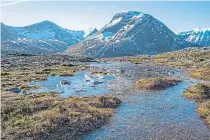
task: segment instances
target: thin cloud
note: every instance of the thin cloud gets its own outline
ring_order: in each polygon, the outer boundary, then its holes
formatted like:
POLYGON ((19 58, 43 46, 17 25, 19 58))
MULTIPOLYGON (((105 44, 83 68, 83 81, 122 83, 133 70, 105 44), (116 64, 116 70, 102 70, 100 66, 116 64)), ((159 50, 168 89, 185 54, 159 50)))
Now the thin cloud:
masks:
POLYGON ((29 0, 20 0, 18 1, 9 3, 3 4, 0 5, 0 7, 4 7, 17 4, 27 1, 29 0))

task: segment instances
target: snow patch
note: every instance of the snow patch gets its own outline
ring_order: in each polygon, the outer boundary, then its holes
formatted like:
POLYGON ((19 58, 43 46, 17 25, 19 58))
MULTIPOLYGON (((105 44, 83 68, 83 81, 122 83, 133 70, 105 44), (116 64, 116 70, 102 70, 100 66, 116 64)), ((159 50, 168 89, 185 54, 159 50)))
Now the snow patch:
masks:
POLYGON ((107 23, 107 27, 110 27, 114 25, 119 23, 120 22, 122 18, 121 17, 113 20, 108 24, 107 23))
POLYGON ((144 16, 144 15, 145 14, 141 13, 137 15, 134 15, 132 18, 142 19, 144 16))

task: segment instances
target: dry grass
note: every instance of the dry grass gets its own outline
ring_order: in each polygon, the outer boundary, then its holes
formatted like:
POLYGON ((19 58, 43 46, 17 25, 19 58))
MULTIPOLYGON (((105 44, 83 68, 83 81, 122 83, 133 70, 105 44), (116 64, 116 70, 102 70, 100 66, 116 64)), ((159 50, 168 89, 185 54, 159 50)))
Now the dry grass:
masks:
POLYGON ((181 80, 173 78, 166 77, 168 78, 160 77, 153 77, 151 78, 143 78, 139 80, 135 83, 135 88, 138 89, 153 90, 162 90, 170 87, 176 85, 181 82, 181 80))
POLYGON ((210 100, 204 102, 202 102, 198 108, 197 110, 200 114, 201 117, 207 120, 207 121, 210 126, 210 100))
POLYGON ((162 65, 167 66, 165 65, 172 66, 185 68, 198 67, 203 67, 207 68, 210 67, 210 63, 208 61, 210 60, 209 51, 210 49, 192 48, 189 49, 176 51, 172 52, 166 53, 164 53, 152 56, 140 56, 127 58, 127 60, 137 64, 140 63, 146 63, 151 62, 160 65, 162 65))
POLYGON ((210 68, 204 68, 202 69, 203 68, 199 69, 193 70, 189 72, 191 77, 198 79, 206 80, 210 80, 210 68))
POLYGON ((210 83, 199 83, 193 86, 189 87, 189 89, 186 89, 184 95, 186 98, 195 99, 199 104, 199 106, 197 110, 199 112, 200 116, 206 120, 209 125, 210 125, 210 83))
POLYGON ((96 75, 106 75, 110 72, 106 71, 94 71, 96 72, 91 72, 91 74, 96 75))
POLYGON ((193 86, 192 86, 185 90, 184 96, 188 98, 196 99, 197 100, 210 99, 210 84, 204 83, 199 83, 197 84, 193 86))
POLYGON ((6 92, 2 92, 2 108, 1 112, 2 120, 1 119, 3 135, 6 139, 22 139, 30 137, 41 139, 61 139, 61 137, 71 139, 78 137, 83 134, 92 130, 99 127, 108 121, 109 118, 114 112, 113 108, 117 107, 120 103, 120 100, 114 97, 100 97, 96 96, 88 97, 79 97, 59 98, 59 94, 55 92, 41 93, 25 95, 19 95, 14 93, 6 92))

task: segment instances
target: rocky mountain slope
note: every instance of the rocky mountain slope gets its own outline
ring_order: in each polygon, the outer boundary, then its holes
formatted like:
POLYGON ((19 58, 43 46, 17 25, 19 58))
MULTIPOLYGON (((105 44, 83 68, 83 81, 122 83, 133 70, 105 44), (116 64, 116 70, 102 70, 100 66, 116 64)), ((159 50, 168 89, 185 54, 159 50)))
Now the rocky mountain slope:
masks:
POLYGON ((97 32, 99 31, 95 28, 92 28, 90 29, 86 32, 84 36, 86 40, 88 38, 97 32))
POLYGON ((68 46, 68 44, 62 41, 56 40, 41 40, 23 39, 17 39, 19 40, 7 41, 2 41, 1 44, 1 53, 3 54, 20 53, 25 53, 29 54, 34 53, 51 54, 59 53, 65 51, 68 46))
POLYGON ((116 14, 108 24, 107 24, 101 29, 93 35, 85 40, 75 45, 70 47, 66 52, 71 54, 92 57, 107 57, 128 56, 142 54, 154 54, 176 50, 184 48, 190 46, 190 43, 180 38, 161 22, 150 15, 139 12, 133 11, 129 11, 125 12, 121 12, 116 14))
POLYGON ((15 31, 9 26, 5 25, 6 24, 1 23, 1 39, 2 41, 9 40, 15 40, 19 38, 21 38, 19 39, 23 38, 25 37, 19 34, 15 31))

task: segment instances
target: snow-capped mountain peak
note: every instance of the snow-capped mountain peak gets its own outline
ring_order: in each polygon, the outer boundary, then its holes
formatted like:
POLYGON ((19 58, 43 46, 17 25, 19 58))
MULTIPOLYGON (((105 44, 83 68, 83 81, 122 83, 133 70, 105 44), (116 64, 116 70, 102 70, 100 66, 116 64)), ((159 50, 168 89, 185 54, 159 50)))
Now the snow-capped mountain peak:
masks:
POLYGON ((135 25, 136 24, 140 22, 142 20, 150 17, 150 15, 142 13, 143 12, 131 11, 122 11, 124 12, 120 12, 114 15, 111 21, 107 24, 96 34, 92 36, 91 37, 91 38, 95 38, 106 39, 110 38, 114 39, 119 31, 121 35, 121 37, 125 37, 122 35, 126 35, 126 31, 127 32, 132 29, 135 25))
POLYGON ((120 12, 116 14, 115 15, 112 19, 106 26, 106 27, 110 27, 114 26, 118 24, 122 24, 123 25, 128 24, 132 18, 137 18, 143 16, 144 14, 140 12, 132 11, 122 11, 124 12, 120 12))
POLYGON ((178 33, 178 37, 179 36, 183 39, 189 42, 190 42, 195 45, 200 46, 210 46, 210 28, 196 28, 196 29, 188 31, 178 33))
POLYGON ((119 18, 128 19, 134 16, 136 16, 140 14, 142 12, 132 11, 124 11, 120 12, 114 15, 113 19, 115 19, 119 18))

